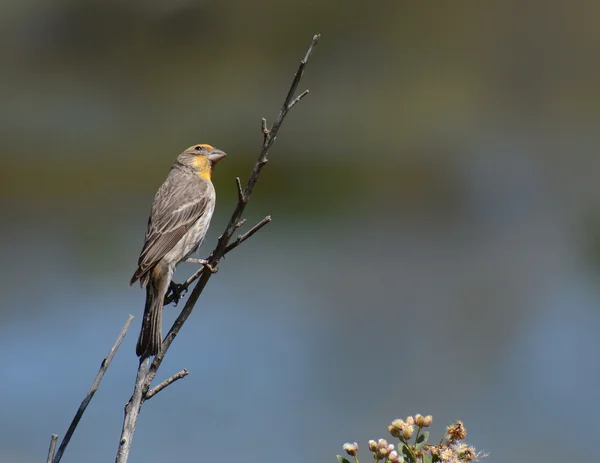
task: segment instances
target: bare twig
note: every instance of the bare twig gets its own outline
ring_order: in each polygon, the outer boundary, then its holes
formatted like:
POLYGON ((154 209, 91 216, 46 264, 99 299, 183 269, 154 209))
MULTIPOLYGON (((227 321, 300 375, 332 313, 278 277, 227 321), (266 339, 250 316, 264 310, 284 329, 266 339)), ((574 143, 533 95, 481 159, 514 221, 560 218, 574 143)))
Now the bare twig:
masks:
POLYGON ((242 187, 240 178, 238 177, 236 177, 236 181, 238 192, 238 201, 241 202, 246 202, 246 199, 244 195, 242 187))
POLYGON ((145 397, 148 391, 150 382, 146 382, 150 361, 150 357, 141 357, 140 360, 137 374, 133 393, 124 410, 125 413, 122 432, 117 453, 116 462, 126 462, 128 457, 135 428, 141 407, 145 397))
POLYGON ((133 319, 132 315, 129 316, 122 328, 120 333, 108 354, 102 361, 97 375, 91 387, 76 413, 63 439, 57 452, 52 461, 54 463, 58 463, 61 459, 80 420, 98 388, 103 377, 122 342, 133 319))
POLYGON ((237 239, 229 244, 226 248, 223 254, 224 255, 234 249, 246 240, 252 236, 264 226, 271 222, 271 216, 267 216, 245 233, 243 235, 239 235, 237 239))
MULTIPOLYGON (((262 168, 266 162, 269 150, 275 141, 279 128, 290 110, 290 104, 304 71, 307 62, 310 58, 321 35, 315 35, 305 57, 301 62, 295 75, 290 88, 277 118, 265 139, 260 153, 249 179, 243 192, 246 199, 246 203, 238 202, 236 207, 225 230, 219 239, 216 247, 207 260, 214 269, 223 256, 231 238, 236 229, 237 222, 241 219, 247 203, 260 174, 262 168)), ((211 276, 211 272, 203 272, 198 282, 181 312, 163 341, 163 348, 155 358, 150 368, 149 376, 153 378, 167 350, 183 324, 189 316, 196 302, 211 276)))
POLYGON ((309 91, 308 89, 306 90, 295 98, 289 105, 288 110, 291 110, 295 104, 296 104, 309 93, 309 91))
MULTIPOLYGON (((258 231, 266 225, 271 222, 271 217, 267 216, 245 233, 241 235, 239 235, 237 239, 229 244, 226 249, 224 255, 228 253, 255 234, 258 231)), ((182 284, 181 283, 180 291, 186 291, 192 283, 198 279, 206 267, 202 266, 193 274, 182 284)), ((165 298, 164 305, 167 305, 175 301, 176 297, 173 293, 165 298)))
MULTIPOLYGON (((321 35, 315 35, 309 48, 304 58, 300 63, 277 118, 271 128, 267 129, 265 120, 262 121, 261 126, 264 138, 261 150, 245 188, 241 191, 241 181, 238 187, 238 203, 223 233, 219 238, 216 246, 207 260, 212 268, 217 268, 218 263, 229 250, 233 249, 269 222, 270 218, 266 218, 260 223, 240 238, 230 244, 231 239, 238 228, 245 209, 261 171, 268 161, 268 153, 274 142, 280 127, 288 113, 297 102, 294 97, 306 65, 321 35)), ((116 463, 125 463, 128 458, 139 412, 158 369, 172 342, 191 313, 198 299, 212 275, 212 272, 207 272, 201 269, 198 274, 198 282, 192 291, 185 305, 163 341, 161 351, 156 355, 148 370, 149 359, 141 357, 133 393, 125 408, 125 415, 121 437, 116 459, 116 463)), ((298 100, 306 94, 306 91, 298 100)))
POLYGON ((57 443, 58 439, 58 435, 56 434, 52 434, 47 459, 47 463, 52 463, 53 458, 54 456, 57 443))
POLYGON ((148 392, 145 397, 145 400, 148 400, 168 386, 174 382, 188 375, 189 373, 187 369, 184 369, 168 378, 150 390, 148 392))

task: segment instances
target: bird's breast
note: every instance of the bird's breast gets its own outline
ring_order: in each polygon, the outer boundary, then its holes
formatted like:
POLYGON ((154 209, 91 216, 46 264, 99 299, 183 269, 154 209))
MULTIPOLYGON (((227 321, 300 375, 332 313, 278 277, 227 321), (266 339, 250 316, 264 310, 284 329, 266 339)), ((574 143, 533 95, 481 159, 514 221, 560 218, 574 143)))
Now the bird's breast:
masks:
POLYGON ((186 259, 194 252, 195 252, 202 243, 207 233, 214 210, 214 205, 209 205, 206 211, 184 235, 176 245, 165 255, 164 260, 171 262, 180 262, 186 259))

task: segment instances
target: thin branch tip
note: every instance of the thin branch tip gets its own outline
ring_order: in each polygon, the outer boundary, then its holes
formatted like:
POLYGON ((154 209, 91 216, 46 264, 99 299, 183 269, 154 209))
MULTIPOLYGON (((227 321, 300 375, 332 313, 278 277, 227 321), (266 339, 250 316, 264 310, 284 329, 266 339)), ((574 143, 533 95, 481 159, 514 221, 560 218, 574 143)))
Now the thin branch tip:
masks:
POLYGON ((292 109, 297 103, 309 93, 309 90, 307 89, 299 95, 290 103, 288 107, 288 111, 292 109))
POLYGON ((242 203, 248 202, 247 201, 247 199, 244 193, 240 178, 241 177, 236 177, 236 181, 238 196, 238 201, 242 203))
POLYGON ((311 44, 308 49, 304 59, 302 61, 302 65, 306 65, 306 64, 310 58, 317 44, 321 37, 321 34, 315 34, 313 37, 311 44))
POLYGON ((183 378, 189 374, 189 372, 185 367, 184 369, 173 375, 146 393, 145 400, 148 400, 170 385, 176 381, 183 378))
POLYGON ((54 458, 56 447, 58 439, 58 435, 56 434, 52 434, 51 436, 51 440, 48 453, 47 459, 47 463, 52 463, 52 462, 54 458))

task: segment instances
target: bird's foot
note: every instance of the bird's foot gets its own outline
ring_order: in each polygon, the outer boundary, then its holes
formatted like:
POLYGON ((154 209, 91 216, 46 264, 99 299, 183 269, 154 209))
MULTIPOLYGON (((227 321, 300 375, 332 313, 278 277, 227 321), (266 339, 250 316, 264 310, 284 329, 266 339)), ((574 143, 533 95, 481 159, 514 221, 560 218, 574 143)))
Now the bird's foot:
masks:
POLYGON ((173 281, 171 281, 169 285, 170 292, 165 296, 165 300, 167 301, 171 299, 174 305, 176 307, 180 299, 184 296, 187 291, 187 289, 183 284, 179 284, 173 281))
POLYGON ((188 263, 193 263, 202 265, 208 270, 212 273, 214 273, 218 272, 218 268, 217 267, 213 268, 207 260, 203 259, 191 258, 189 258, 185 261, 188 263))

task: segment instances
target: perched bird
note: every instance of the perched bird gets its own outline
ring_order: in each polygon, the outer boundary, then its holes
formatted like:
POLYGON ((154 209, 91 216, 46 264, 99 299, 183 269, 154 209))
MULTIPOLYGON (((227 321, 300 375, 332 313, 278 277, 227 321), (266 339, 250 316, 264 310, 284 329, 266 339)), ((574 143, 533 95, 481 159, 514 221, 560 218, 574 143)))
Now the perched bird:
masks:
POLYGON ((146 299, 140 335, 137 343, 136 352, 138 356, 147 356, 156 355, 162 347, 162 313, 164 299, 169 289, 176 265, 190 256, 202 243, 209 227, 216 201, 215 189, 211 181, 211 174, 215 164, 225 157, 226 153, 207 144, 198 144, 190 147, 181 153, 173 165, 165 181, 158 190, 153 202, 144 244, 138 262, 138 267, 131 279, 130 285, 139 280, 142 288, 146 287, 146 299))

